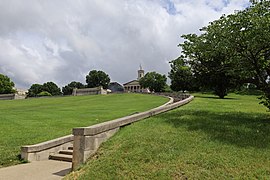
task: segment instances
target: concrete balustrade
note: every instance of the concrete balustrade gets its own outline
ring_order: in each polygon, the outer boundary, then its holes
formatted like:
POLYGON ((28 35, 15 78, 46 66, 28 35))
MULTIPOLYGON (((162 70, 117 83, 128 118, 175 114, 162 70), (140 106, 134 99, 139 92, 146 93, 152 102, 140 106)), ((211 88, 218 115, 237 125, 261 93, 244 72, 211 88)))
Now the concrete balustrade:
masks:
POLYGON ((74 170, 78 168, 82 163, 85 163, 88 158, 95 153, 101 144, 112 136, 122 127, 133 123, 140 120, 168 111, 186 104, 193 100, 194 96, 190 96, 183 100, 174 103, 174 99, 172 98, 165 104, 159 107, 143 112, 124 117, 98 124, 87 127, 73 128, 73 135, 70 135, 59 138, 41 143, 33 145, 25 146, 21 147, 21 157, 28 161, 35 161, 48 160, 50 156, 55 154, 61 150, 65 150, 69 148, 67 147, 73 146, 72 169, 74 170))
POLYGON ((73 146, 73 140, 74 136, 73 135, 69 135, 63 137, 48 141, 33 145, 29 145, 23 146, 21 148, 21 158, 30 162, 35 161, 37 161, 48 160, 50 155, 52 155, 61 150, 65 150, 69 148, 67 147, 73 146))
POLYGON ((15 99, 15 94, 0 94, 0 100, 11 100, 15 99))
POLYGON ((186 104, 190 102, 195 97, 191 96, 190 97, 181 101, 170 104, 164 105, 154 109, 140 113, 135 114, 121 118, 106 122, 94 125, 89 127, 75 128, 73 129, 74 141, 73 151, 72 168, 74 170, 78 168, 82 163, 86 162, 87 159, 96 152, 102 142, 106 141, 110 137, 119 130, 119 128, 130 124, 145 118, 168 111, 186 104))

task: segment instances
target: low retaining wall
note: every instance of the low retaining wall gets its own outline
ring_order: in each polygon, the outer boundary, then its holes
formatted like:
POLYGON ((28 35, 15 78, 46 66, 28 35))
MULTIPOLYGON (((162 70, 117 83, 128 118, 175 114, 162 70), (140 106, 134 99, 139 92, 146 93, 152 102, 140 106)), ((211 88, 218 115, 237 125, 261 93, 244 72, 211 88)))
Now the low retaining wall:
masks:
POLYGON ((107 94, 107 90, 105 90, 101 87, 94 87, 96 88, 91 88, 77 89, 78 88, 73 89, 72 95, 74 96, 89 95, 105 94, 107 94))
POLYGON ((15 94, 1 94, 0 96, 0 100, 11 100, 15 99, 15 94))
POLYGON ((186 104, 193 100, 193 95, 188 98, 171 104, 164 105, 154 109, 140 113, 109 121, 91 126, 88 127, 76 128, 73 129, 74 141, 73 152, 72 169, 75 170, 83 163, 93 154, 96 152, 101 143, 105 141, 109 138, 115 133, 119 130, 119 128, 130 124, 140 120, 146 118, 168 111, 186 104))
POLYGON ((76 128, 73 129, 73 135, 70 135, 59 138, 41 143, 33 145, 23 146, 21 148, 21 157, 28 161, 37 161, 48 160, 50 155, 52 155, 62 150, 68 149, 68 147, 73 146, 73 151, 72 168, 75 169, 85 162, 91 155, 95 153, 101 144, 112 136, 122 127, 145 118, 151 117, 151 116, 162 113, 189 103, 194 98, 191 95, 189 98, 173 103, 174 99, 170 97, 170 101, 163 105, 154 109, 140 113, 135 114, 121 118, 94 125, 88 127, 76 128))
POLYGON ((52 155, 61 150, 65 150, 69 148, 67 147, 73 146, 73 141, 74 137, 73 135, 70 135, 66 136, 52 140, 37 144, 33 145, 29 145, 23 146, 21 148, 21 156, 23 159, 31 162, 32 161, 37 161, 48 160, 50 155, 52 155))
POLYGON ((26 96, 25 95, 13 94, 1 94, 0 96, 0 100, 8 100, 21 99, 25 99, 26 96))
POLYGON ((178 92, 171 92, 165 93, 167 92, 162 92, 160 93, 156 93, 154 94, 168 97, 172 97, 174 100, 174 102, 176 102, 180 101, 189 97, 191 95, 187 94, 178 92))

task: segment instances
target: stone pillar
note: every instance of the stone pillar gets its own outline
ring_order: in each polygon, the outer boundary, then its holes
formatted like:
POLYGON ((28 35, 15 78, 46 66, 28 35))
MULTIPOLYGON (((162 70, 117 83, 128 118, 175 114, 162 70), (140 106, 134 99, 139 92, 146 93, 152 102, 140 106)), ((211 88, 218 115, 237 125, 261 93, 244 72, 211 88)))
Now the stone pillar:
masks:
POLYGON ((93 135, 88 135, 87 132, 87 128, 74 128, 73 131, 74 138, 73 153, 72 166, 72 170, 76 170, 81 164, 85 163, 88 158, 97 151, 102 142, 106 141, 109 138, 119 130, 119 127, 112 129, 104 132, 93 135))
POLYGON ((74 88, 72 94, 74 96, 78 95, 77 94, 77 88, 74 88))

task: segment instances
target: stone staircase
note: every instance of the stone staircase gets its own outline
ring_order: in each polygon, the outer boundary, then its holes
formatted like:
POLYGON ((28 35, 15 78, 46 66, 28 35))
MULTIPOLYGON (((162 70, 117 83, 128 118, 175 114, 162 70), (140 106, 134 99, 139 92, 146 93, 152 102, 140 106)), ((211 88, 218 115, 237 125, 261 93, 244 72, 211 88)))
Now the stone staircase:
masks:
POLYGON ((68 149, 66 150, 60 150, 57 154, 51 155, 50 155, 49 159, 53 160, 64 161, 68 162, 72 162, 73 148, 74 147, 68 147, 68 149))

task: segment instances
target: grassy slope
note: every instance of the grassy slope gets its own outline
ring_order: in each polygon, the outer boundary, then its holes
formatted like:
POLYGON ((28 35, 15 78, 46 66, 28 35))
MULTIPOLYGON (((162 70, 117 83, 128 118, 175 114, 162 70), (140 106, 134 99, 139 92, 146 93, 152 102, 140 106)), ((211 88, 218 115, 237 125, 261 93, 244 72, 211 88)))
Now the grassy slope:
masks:
POLYGON ((250 96, 230 95, 227 99, 221 100, 209 95, 196 94, 195 100, 189 104, 185 106, 172 111, 131 125, 124 128, 110 140, 103 144, 97 154, 79 171, 71 173, 66 179, 158 179, 258 179, 256 178, 266 179, 270 178, 270 115, 262 105, 258 105, 258 99, 254 96, 250 96))
POLYGON ((166 102, 166 98, 148 95, 132 94, 118 94, 114 95, 80 96, 75 97, 53 98, 33 99, 10 101, 0 101, 0 167, 20 163, 18 156, 20 152, 20 146, 29 144, 33 144, 70 134, 73 127, 89 126, 90 125, 117 118, 136 112, 140 112, 160 105, 166 102))

